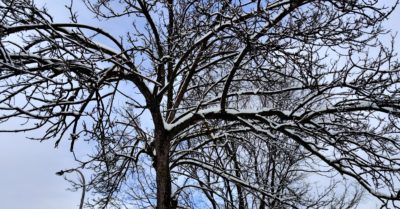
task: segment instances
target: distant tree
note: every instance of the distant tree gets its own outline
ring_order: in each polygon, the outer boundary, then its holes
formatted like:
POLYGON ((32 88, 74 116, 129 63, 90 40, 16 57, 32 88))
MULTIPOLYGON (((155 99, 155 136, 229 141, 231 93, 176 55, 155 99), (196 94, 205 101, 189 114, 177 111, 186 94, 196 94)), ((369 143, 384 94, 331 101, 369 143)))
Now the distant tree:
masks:
MULTIPOLYGON (((89 170, 91 177, 85 186, 95 194, 87 205, 98 208, 153 207, 159 209, 193 207, 232 208, 291 208, 354 207, 360 200, 360 190, 356 189, 354 198, 339 198, 347 196, 330 196, 329 192, 335 189, 335 182, 323 192, 307 199, 301 195, 310 194, 305 178, 309 172, 315 175, 339 174, 352 179, 368 192, 382 201, 384 207, 396 207, 400 198, 400 122, 400 70, 393 47, 383 45, 378 38, 388 33, 380 25, 394 9, 399 1, 357 0, 258 0, 254 1, 228 0, 163 0, 82 0, 100 23, 119 24, 121 31, 106 31, 95 24, 82 24, 72 6, 67 6, 71 17, 69 23, 56 23, 46 9, 37 7, 33 0, 0 0, 0 123, 24 120, 21 127, 2 126, 2 132, 22 132, 39 129, 44 131, 42 136, 33 137, 42 140, 54 139, 57 146, 61 140, 70 136, 72 152, 76 140, 87 140, 95 147, 95 151, 82 160, 80 168, 89 170)), ((350 193, 347 186, 344 194, 350 193)))

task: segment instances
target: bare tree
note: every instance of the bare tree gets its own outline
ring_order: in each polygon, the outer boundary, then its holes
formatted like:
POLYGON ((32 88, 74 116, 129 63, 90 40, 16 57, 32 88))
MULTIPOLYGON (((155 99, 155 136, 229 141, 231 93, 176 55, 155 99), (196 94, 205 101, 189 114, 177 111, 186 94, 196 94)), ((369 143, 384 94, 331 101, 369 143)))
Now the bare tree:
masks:
MULTIPOLYGON (((4 132, 20 132, 38 129, 44 130, 44 134, 35 138, 42 140, 55 139, 56 147, 61 140, 70 136, 72 152, 76 140, 88 140, 95 144, 96 151, 82 162, 81 168, 92 170, 88 186, 95 194, 95 198, 88 206, 119 208, 130 198, 137 207, 175 208, 190 205, 190 191, 200 191, 215 209, 218 200, 239 208, 268 203, 270 207, 305 207, 294 204, 293 198, 303 191, 301 187, 293 190, 286 181, 275 185, 275 177, 266 183, 261 180, 285 174, 288 164, 291 170, 298 160, 312 164, 313 172, 322 172, 319 168, 327 167, 332 171, 353 179, 362 187, 385 204, 394 206, 400 198, 399 87, 400 70, 393 49, 380 43, 379 38, 388 33, 380 25, 394 9, 399 1, 358 0, 261 0, 251 1, 211 0, 207 1, 187 0, 146 1, 142 0, 81 0, 99 21, 112 24, 123 20, 123 32, 108 32, 93 25, 80 23, 72 3, 67 8, 72 16, 69 23, 56 23, 46 9, 37 7, 32 0, 0 0, 0 111, 0 122, 23 120, 24 126, 3 129, 4 132), (266 161, 265 167, 260 167, 256 159, 266 161), (293 150, 296 158, 285 158, 293 150), (271 172, 267 177, 257 176, 265 172, 271 172), (276 165, 281 156, 285 164, 276 165)), ((330 199, 343 207, 353 207, 357 199, 342 201, 330 199)))

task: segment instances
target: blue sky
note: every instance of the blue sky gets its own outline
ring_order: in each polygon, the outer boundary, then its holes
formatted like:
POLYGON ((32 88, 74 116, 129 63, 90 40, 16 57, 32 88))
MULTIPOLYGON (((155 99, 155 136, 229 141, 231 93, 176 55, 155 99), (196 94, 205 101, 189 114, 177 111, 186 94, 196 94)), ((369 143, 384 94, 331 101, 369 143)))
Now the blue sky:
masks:
MULTIPOLYGON (((0 133, 0 208, 9 209, 21 209, 25 208, 34 209, 66 209, 77 208, 80 196, 80 192, 74 193, 66 190, 70 185, 61 177, 55 175, 56 172, 62 169, 73 167, 75 165, 72 154, 68 150, 69 144, 65 141, 60 145, 58 149, 54 149, 54 141, 48 141, 40 143, 36 141, 30 141, 24 137, 36 134, 40 132, 29 132, 31 133, 8 134, 0 133)), ((51 13, 57 15, 56 21, 63 21, 67 16, 66 11, 63 5, 69 2, 65 0, 35 0, 40 4, 46 3, 51 13)), ((400 24, 397 23, 400 19, 400 8, 398 8, 387 23, 385 24, 386 28, 390 28, 394 31, 400 31, 400 24)), ((363 209, 372 208, 376 208, 374 201, 371 199, 358 207, 363 209)), ((124 24, 113 24, 107 25, 106 29, 114 30, 124 24)), ((90 22, 91 20, 87 13, 81 13, 80 16, 84 21, 90 22)), ((396 49, 400 52, 400 38, 397 39, 396 49)), ((73 173, 69 176, 75 177, 73 173)))
POLYGON ((66 209, 77 208, 79 201, 79 193, 74 193, 65 190, 70 186, 62 177, 55 175, 55 172, 73 166, 74 164, 72 156, 68 151, 68 147, 65 143, 57 149, 54 149, 54 142, 49 141, 41 143, 27 140, 24 134, 0 134, 0 208, 9 209, 21 209, 25 208, 36 209, 66 209))

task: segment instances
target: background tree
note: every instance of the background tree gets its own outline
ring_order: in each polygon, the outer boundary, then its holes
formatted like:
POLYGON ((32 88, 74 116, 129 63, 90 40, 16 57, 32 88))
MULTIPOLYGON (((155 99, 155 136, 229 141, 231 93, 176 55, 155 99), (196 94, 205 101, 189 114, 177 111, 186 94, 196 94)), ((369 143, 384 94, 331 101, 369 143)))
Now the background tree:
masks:
MULTIPOLYGON (((0 5, 0 79, 1 85, 0 122, 25 119, 24 126, 2 130, 15 132, 42 129, 44 133, 40 140, 55 139, 57 144, 69 135, 73 152, 76 140, 89 140, 97 150, 81 162, 81 168, 92 170, 88 186, 96 195, 89 205, 102 207, 120 207, 130 199, 140 207, 174 208, 190 205, 190 194, 195 187, 215 208, 221 198, 225 207, 267 207, 313 207, 294 199, 302 190, 295 190, 286 182, 279 182, 279 175, 285 174, 287 167, 295 169, 298 161, 312 165, 314 173, 326 172, 319 168, 329 167, 332 171, 353 179, 367 191, 385 203, 395 205, 399 197, 399 68, 393 49, 383 46, 378 39, 387 32, 380 25, 393 10, 398 1, 316 0, 237 1, 221 0, 201 1, 83 0, 89 10, 101 21, 113 23, 120 21, 129 22, 121 34, 110 33, 93 25, 81 24, 72 6, 68 7, 72 17, 70 23, 55 23, 45 8, 37 8, 31 0, 1 0, 0 5), (287 157, 289 151, 295 151, 293 156, 287 157), (277 164, 282 157, 285 163, 277 164)), ((356 199, 342 204, 352 207, 356 199)), ((298 175, 308 171, 301 170, 289 174, 298 175)), ((281 179, 285 181, 297 179, 293 176, 281 179)))

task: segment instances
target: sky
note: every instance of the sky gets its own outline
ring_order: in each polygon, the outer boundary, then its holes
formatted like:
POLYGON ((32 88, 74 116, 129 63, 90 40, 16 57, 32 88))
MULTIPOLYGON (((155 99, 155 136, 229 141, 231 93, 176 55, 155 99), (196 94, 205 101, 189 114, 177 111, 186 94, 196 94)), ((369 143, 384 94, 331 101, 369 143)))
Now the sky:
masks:
MULTIPOLYGON (((68 191, 70 184, 62 177, 54 174, 61 170, 71 168, 76 165, 72 154, 69 150, 69 146, 68 141, 63 141, 57 149, 54 148, 54 141, 45 141, 41 143, 37 141, 33 141, 26 138, 28 136, 36 136, 40 135, 40 131, 25 133, 0 133, 0 208, 9 209, 22 209, 26 208, 33 209, 69 209, 78 208, 81 193, 68 191)), ((61 15, 55 15, 56 21, 63 22, 67 16, 64 5, 70 1, 64 0, 34 0, 39 4, 45 3, 52 14, 63 14, 61 15)), ((76 174, 67 174, 70 179, 78 178, 76 174)), ((14 123, 15 127, 21 124, 14 123)))
MULTIPOLYGON (((21 209, 25 208, 34 209, 70 209, 78 207, 80 195, 80 191, 76 192, 66 191, 71 185, 61 177, 54 174, 60 170, 70 168, 76 165, 71 154, 68 149, 69 145, 66 141, 62 142, 56 150, 54 147, 54 141, 49 141, 41 142, 28 140, 25 136, 39 134, 39 132, 11 134, 0 133, 0 208, 9 209, 21 209)), ((69 2, 65 0, 35 0, 39 4, 46 4, 52 14, 56 14, 56 21, 64 21, 67 16, 66 11, 63 5, 69 2)), ((385 25, 388 28, 392 29, 393 32, 400 31, 400 24, 397 23, 400 19, 400 8, 397 8, 385 25)), ((367 197, 362 205, 359 206, 360 209, 376 208, 373 198, 367 197)), ((84 21, 92 21, 86 12, 80 16, 84 21)), ((115 29, 122 24, 104 26, 109 29, 115 29)), ((400 38, 397 38, 398 41, 396 45, 397 51, 400 51, 400 38)), ((68 175, 73 178, 76 177, 73 173, 68 175)))

